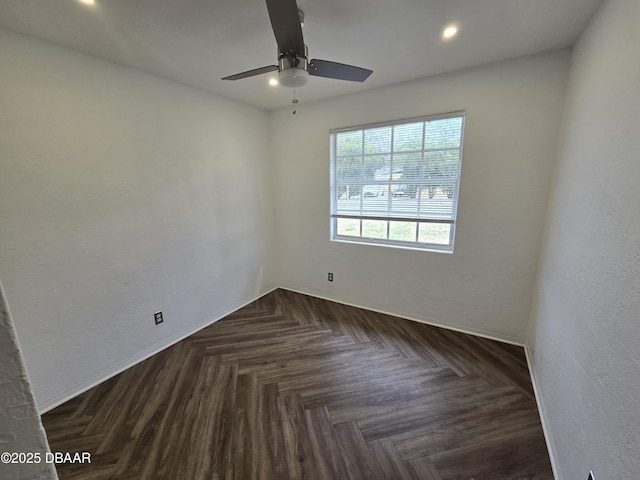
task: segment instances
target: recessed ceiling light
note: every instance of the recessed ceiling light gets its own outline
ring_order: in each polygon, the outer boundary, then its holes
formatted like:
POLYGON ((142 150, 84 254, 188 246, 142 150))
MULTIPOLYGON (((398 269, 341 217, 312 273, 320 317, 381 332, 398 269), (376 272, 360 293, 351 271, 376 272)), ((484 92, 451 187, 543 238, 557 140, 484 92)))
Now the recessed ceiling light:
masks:
POLYGON ((444 39, 450 39, 454 37, 457 33, 458 31, 458 27, 454 25, 451 25, 446 27, 443 31, 442 35, 444 39))
POLYGON ((95 0, 79 0, 80 2, 85 4, 88 5, 93 5, 95 4, 95 0))
POLYGON ((270 78, 269 81, 269 85, 273 86, 277 86, 279 82, 278 81, 276 78, 270 78))

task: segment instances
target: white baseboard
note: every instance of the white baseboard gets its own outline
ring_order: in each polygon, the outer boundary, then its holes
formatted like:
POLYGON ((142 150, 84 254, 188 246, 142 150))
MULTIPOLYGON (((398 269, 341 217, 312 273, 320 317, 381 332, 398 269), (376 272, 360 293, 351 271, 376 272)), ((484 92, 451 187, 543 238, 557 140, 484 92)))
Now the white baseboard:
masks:
POLYGON ((540 393, 540 389, 537 380, 531 359, 531 352, 528 344, 525 344, 524 347, 526 359, 533 387, 534 393, 547 448, 555 480, 563 480, 563 478, 557 462, 558 457, 548 424, 545 407, 544 406, 544 401, 540 393))
POLYGON ((279 287, 275 286, 262 292, 252 299, 241 303, 233 307, 227 312, 211 320, 207 320, 186 330, 177 333, 145 349, 138 354, 128 358, 102 371, 83 382, 59 394, 38 403, 37 409, 41 415, 64 403, 143 361, 160 352, 219 320, 278 288, 279 287))
POLYGON ((306 291, 285 286, 280 286, 279 288, 290 291, 350 306, 412 321, 441 328, 488 339, 521 347, 524 347, 524 343, 511 338, 503 337, 497 334, 477 329, 471 329, 466 326, 443 323, 432 319, 415 317, 408 315, 390 312, 371 306, 356 304, 336 298, 334 298, 313 292, 306 291))

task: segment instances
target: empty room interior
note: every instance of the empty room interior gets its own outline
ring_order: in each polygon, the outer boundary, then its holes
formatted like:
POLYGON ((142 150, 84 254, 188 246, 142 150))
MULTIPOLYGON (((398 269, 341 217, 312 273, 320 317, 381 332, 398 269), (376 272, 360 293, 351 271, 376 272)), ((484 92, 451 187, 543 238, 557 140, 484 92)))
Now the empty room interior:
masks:
POLYGON ((636 0, 409 0, 385 1, 254 0, 0 0, 0 307, 0 477, 4 479, 284 479, 288 478, 633 480, 640 478, 640 217, 640 2, 636 0))

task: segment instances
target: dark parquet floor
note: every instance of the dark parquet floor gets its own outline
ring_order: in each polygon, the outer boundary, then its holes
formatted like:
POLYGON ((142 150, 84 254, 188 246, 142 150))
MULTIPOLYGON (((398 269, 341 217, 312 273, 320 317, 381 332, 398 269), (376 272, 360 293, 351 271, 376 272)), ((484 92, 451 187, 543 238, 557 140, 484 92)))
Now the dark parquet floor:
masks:
POLYGON ((522 348, 408 321, 279 289, 42 416, 52 451, 91 453, 92 464, 58 464, 60 479, 189 479, 274 479, 373 479, 450 480, 553 479, 551 468, 522 348))

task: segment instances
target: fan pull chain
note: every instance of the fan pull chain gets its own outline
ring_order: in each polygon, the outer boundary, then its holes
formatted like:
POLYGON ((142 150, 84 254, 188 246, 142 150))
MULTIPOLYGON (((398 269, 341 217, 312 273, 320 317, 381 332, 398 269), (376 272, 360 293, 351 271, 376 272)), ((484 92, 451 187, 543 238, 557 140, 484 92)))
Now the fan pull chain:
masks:
POLYGON ((295 108, 299 101, 297 98, 295 89, 293 89, 293 97, 292 101, 293 107, 292 113, 294 116, 297 112, 296 108, 295 108))

